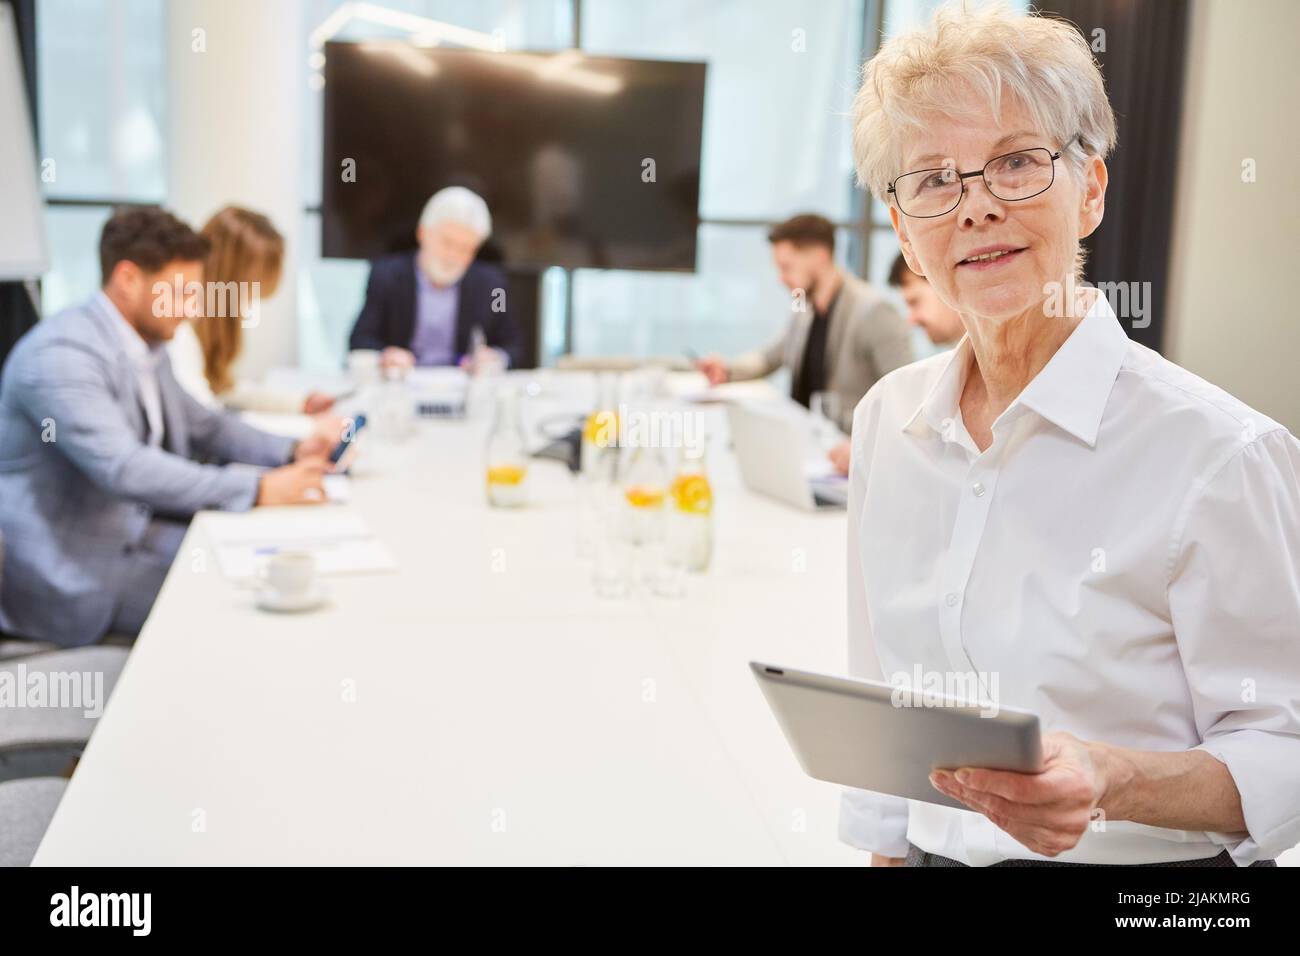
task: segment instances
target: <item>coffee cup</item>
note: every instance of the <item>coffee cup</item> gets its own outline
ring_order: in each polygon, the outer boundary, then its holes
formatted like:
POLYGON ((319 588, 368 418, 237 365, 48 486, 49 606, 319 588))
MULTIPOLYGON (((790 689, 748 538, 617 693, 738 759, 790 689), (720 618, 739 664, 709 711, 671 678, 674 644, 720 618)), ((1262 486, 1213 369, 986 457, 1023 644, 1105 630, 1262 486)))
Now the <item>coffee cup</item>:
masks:
POLYGON ((315 585, 317 569, 315 556, 306 550, 288 550, 274 553, 267 559, 262 576, 265 586, 277 597, 287 600, 300 600, 310 595, 315 585))

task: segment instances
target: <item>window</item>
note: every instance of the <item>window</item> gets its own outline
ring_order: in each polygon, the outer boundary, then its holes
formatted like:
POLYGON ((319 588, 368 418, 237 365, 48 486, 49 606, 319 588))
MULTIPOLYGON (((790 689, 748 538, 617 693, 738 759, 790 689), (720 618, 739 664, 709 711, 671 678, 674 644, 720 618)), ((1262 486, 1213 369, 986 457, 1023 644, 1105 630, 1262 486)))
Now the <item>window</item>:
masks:
POLYGON ((117 202, 162 202, 166 195, 166 81, 163 0, 122 0, 93 4, 69 0, 38 0, 36 7, 37 39, 39 146, 44 166, 47 226, 51 252, 51 270, 42 281, 43 311, 48 314, 83 299, 100 285, 97 246, 99 231, 117 202))
MULTIPOLYGON (((583 354, 623 354, 647 356, 682 356, 688 352, 733 354, 766 345, 779 334, 789 319, 790 293, 781 284, 772 265, 766 225, 739 225, 704 223, 700 228, 696 273, 671 273, 576 270, 574 286, 574 351, 583 354)), ((850 230, 840 229, 837 235, 837 256, 845 266, 850 230)))
POLYGON ((39 137, 42 157, 54 161, 54 180, 45 184, 48 198, 64 200, 106 199, 157 202, 165 197, 166 75, 162 0, 122 0, 93 4, 69 0, 41 0, 37 5, 37 41, 39 137))
POLYGON ((654 4, 629 4, 616 0, 583 0, 582 49, 597 55, 696 60, 708 62, 701 180, 699 250, 695 275, 576 270, 573 283, 574 351, 590 354, 679 355, 686 349, 732 354, 768 343, 788 320, 788 293, 775 277, 765 233, 771 224, 799 212, 816 212, 853 227, 841 229, 837 245, 841 261, 856 272, 861 260, 857 235, 864 205, 854 194, 848 115, 867 28, 864 0, 810 4, 784 0, 719 0, 705 5, 688 0, 663 0, 654 4))

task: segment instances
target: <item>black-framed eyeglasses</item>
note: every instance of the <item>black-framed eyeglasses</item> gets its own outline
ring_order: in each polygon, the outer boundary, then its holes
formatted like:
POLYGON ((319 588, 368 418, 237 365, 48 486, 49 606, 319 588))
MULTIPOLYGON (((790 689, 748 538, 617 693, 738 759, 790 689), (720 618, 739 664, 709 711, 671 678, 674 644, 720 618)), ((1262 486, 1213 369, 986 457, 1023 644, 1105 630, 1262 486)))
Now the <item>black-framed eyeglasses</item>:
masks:
POLYGON ((1043 193, 1054 184, 1055 161, 1061 158, 1064 149, 1053 152, 1044 146, 1016 151, 991 159, 979 170, 961 173, 952 167, 918 170, 901 175, 888 185, 887 192, 893 195, 900 211, 911 218, 932 218, 944 215, 957 208, 963 197, 965 179, 981 176, 992 195, 1004 201, 1023 201, 1043 193))

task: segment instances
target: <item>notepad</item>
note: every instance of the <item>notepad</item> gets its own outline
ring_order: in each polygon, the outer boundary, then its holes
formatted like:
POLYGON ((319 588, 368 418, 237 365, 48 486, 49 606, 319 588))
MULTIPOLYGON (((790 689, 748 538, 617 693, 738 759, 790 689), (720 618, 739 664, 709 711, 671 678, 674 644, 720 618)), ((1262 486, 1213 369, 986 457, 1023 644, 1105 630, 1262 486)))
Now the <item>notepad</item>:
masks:
POLYGON ((227 578, 242 581, 256 577, 264 560, 273 553, 290 550, 305 550, 316 556, 318 572, 324 576, 395 571, 398 566, 390 551, 373 533, 360 515, 348 508, 304 507, 300 509, 256 510, 241 514, 206 513, 202 516, 203 526, 214 545, 221 570, 227 578))

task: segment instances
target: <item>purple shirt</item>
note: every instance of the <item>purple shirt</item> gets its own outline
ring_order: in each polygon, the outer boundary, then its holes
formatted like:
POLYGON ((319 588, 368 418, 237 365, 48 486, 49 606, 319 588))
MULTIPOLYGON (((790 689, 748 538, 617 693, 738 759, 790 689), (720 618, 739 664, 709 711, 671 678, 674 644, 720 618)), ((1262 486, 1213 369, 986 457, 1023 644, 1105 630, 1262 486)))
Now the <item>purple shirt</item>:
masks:
POLYGON ((416 324, 410 347, 418 366, 456 365, 455 336, 460 289, 460 283, 441 288, 434 285, 417 265, 416 273, 417 289, 416 324))

